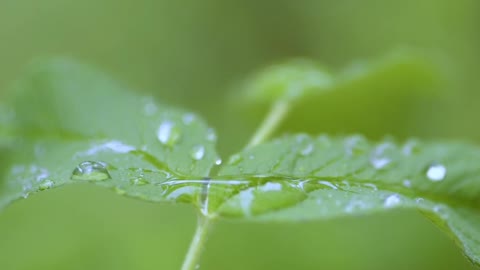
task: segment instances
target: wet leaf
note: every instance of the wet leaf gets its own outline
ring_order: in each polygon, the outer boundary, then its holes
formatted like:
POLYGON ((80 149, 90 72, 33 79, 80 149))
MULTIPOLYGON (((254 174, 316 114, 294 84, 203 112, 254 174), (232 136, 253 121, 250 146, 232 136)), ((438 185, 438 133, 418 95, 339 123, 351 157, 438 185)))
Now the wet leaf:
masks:
POLYGON ((289 136, 253 147, 231 157, 216 175, 211 175, 211 168, 221 163, 214 149, 216 135, 198 116, 167 106, 129 91, 98 72, 65 60, 56 60, 36 66, 6 95, 2 109, 5 113, 0 120, 0 144, 13 151, 2 151, 1 159, 5 182, 0 197, 0 208, 17 199, 27 197, 32 193, 66 184, 87 182, 113 189, 119 194, 160 202, 173 201, 197 204, 203 213, 211 218, 241 218, 247 220, 284 222, 338 218, 343 216, 368 214, 399 208, 417 208, 453 237, 475 264, 480 263, 480 233, 477 229, 480 225, 480 188, 478 184, 480 149, 473 145, 450 142, 423 143, 413 139, 402 145, 388 140, 375 144, 359 136, 336 138, 325 136, 313 138, 306 135, 289 136))
POLYGON ((59 59, 43 63, 34 66, 23 80, 18 83, 5 97, 6 111, 14 111, 3 123, 5 133, 10 135, 1 138, 10 138, 8 144, 15 149, 9 156, 8 161, 10 165, 5 174, 6 183, 0 199, 0 207, 18 198, 27 197, 30 193, 55 187, 68 183, 91 182, 114 189, 118 193, 155 201, 163 201, 167 199, 167 190, 161 183, 186 176, 207 176, 217 157, 214 148, 213 131, 196 115, 160 104, 149 98, 127 90, 101 73, 64 59, 59 59), (202 151, 192 158, 191 151, 202 151))
POLYGON ((329 219, 345 216, 368 214, 400 208, 413 208, 419 210, 452 236, 474 263, 480 264, 480 187, 479 183, 480 167, 480 148, 474 145, 452 142, 421 142, 417 140, 411 140, 401 144, 388 140, 375 144, 360 136, 337 138, 322 136, 314 138, 304 135, 290 136, 260 145, 236 155, 219 173, 219 179, 244 179, 251 184, 246 189, 232 191, 231 197, 218 206, 216 215, 228 217, 239 217, 256 220, 281 222, 329 219))

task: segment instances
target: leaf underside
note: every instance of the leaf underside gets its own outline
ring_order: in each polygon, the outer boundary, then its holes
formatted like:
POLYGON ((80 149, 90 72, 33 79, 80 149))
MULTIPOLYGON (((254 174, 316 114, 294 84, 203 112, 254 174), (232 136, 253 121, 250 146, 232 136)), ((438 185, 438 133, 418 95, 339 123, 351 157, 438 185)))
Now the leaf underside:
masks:
POLYGON ((282 222, 327 219, 351 215, 362 215, 399 208, 417 208, 453 237, 471 261, 478 265, 480 261, 480 187, 479 172, 480 149, 469 144, 450 142, 424 143, 414 139, 402 144, 388 140, 375 144, 360 136, 338 137, 298 135, 288 136, 253 147, 233 156, 220 167, 216 175, 211 175, 212 168, 221 163, 215 150, 216 134, 204 121, 194 114, 166 106, 127 90, 101 74, 69 61, 58 59, 31 70, 25 79, 17 84, 7 95, 0 111, 5 112, 0 119, 1 176, 4 180, 0 187, 0 209, 16 199, 25 198, 32 193, 72 183, 87 182, 113 189, 120 194, 157 202, 186 202, 196 204, 206 216, 282 222))

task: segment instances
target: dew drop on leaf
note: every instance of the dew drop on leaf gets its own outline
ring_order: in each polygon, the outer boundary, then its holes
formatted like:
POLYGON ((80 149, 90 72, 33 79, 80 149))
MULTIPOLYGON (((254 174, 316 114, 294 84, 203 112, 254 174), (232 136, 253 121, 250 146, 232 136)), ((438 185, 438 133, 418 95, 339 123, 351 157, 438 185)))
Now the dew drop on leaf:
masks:
POLYGON ((196 145, 198 146, 194 146, 191 152, 191 155, 192 159, 199 161, 199 160, 203 159, 203 158, 205 154, 205 147, 202 145, 196 145))
POLYGON ((394 207, 400 203, 401 203, 401 199, 399 195, 397 194, 392 194, 386 198, 384 202, 384 206, 387 208, 391 208, 394 207))
POLYGON ((386 166, 391 163, 391 159, 386 156, 385 153, 386 149, 387 149, 392 146, 391 145, 386 143, 379 146, 374 150, 371 156, 370 161, 373 167, 378 170, 382 169, 386 166))
POLYGON ((240 205, 244 214, 244 215, 248 217, 252 215, 251 210, 251 206, 253 202, 254 198, 253 188, 249 188, 249 189, 243 191, 239 193, 240 199, 240 205))
POLYGON ((145 179, 142 177, 135 177, 131 179, 130 178, 130 182, 132 185, 141 186, 149 184, 149 182, 145 179))
POLYGON ((110 179, 111 177, 107 169, 107 165, 105 163, 101 162, 90 161, 86 161, 81 163, 76 167, 72 173, 71 179, 74 180, 96 181, 100 181, 110 179))
POLYGON ((375 191, 379 190, 378 189, 376 185, 372 183, 367 183, 363 185, 367 187, 368 187, 375 191))
POLYGON ((177 142, 180 136, 180 132, 179 131, 175 126, 173 122, 169 121, 165 121, 160 124, 160 125, 157 130, 157 137, 160 142, 165 145, 172 146, 177 142))
POLYGON ((365 149, 364 150, 361 146, 362 138, 358 136, 352 136, 354 137, 350 137, 345 140, 345 151, 348 157, 349 156, 359 155, 363 153, 365 149))
POLYGON ((215 162, 215 163, 217 166, 222 164, 222 159, 221 158, 217 158, 215 162))
POLYGON ((411 156, 411 155, 419 152, 419 148, 418 143, 416 140, 410 140, 406 142, 403 147, 402 150, 403 155, 407 156, 411 156))
POLYGON ((339 189, 338 188, 337 186, 332 183, 328 181, 318 181, 319 184, 329 187, 335 190, 339 189))
POLYGON ((46 179, 48 180, 43 181, 39 186, 39 190, 41 190, 41 191, 49 189, 53 187, 54 186, 54 182, 50 180, 46 179))
POLYGON ((412 185, 410 180, 406 179, 403 181, 403 186, 408 187, 406 188, 410 188, 412 185))
POLYGON ((426 175, 429 180, 436 182, 444 180, 446 176, 447 170, 445 166, 441 164, 436 163, 431 165, 427 168, 426 175))
POLYGON ((277 191, 281 191, 282 189, 282 185, 279 183, 275 183, 269 182, 264 185, 260 187, 259 186, 259 190, 263 191, 264 192, 277 191))

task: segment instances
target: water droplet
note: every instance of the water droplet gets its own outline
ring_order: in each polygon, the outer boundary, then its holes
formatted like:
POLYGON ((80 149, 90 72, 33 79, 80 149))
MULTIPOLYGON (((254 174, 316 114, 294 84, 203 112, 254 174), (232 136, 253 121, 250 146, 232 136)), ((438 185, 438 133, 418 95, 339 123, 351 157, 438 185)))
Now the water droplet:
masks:
POLYGON ((243 191, 239 193, 240 201, 240 207, 242 208, 244 215, 248 217, 252 215, 251 210, 251 206, 253 202, 254 199, 253 188, 249 188, 249 189, 243 191))
POLYGON ((217 158, 215 162, 215 163, 217 166, 222 164, 222 159, 221 158, 217 158))
POLYGON ((329 187, 335 190, 339 189, 338 188, 338 187, 330 182, 326 181, 318 181, 318 183, 329 187))
POLYGON ((31 190, 32 190, 32 185, 29 183, 25 183, 22 188, 23 193, 22 197, 24 198, 28 198, 29 195, 31 190))
POLYGON ((38 173, 36 177, 36 181, 39 182, 44 180, 49 177, 49 173, 47 169, 43 168, 37 168, 36 166, 34 170, 32 166, 33 171, 31 172, 34 173, 38 173))
POLYGON ((446 176, 447 172, 447 170, 445 166, 441 164, 433 164, 429 166, 426 173, 428 179, 435 182, 444 180, 446 176))
POLYGON ((251 160, 255 159, 255 156, 253 155, 249 155, 249 159, 251 160))
POLYGON ((374 190, 375 191, 379 190, 378 189, 376 185, 372 183, 368 183, 364 184, 364 186, 368 187, 374 190))
POLYGON ((300 154, 303 156, 307 156, 311 154, 312 153, 314 149, 314 145, 311 143, 309 143, 305 148, 301 150, 300 154))
POLYGON ((282 189, 282 185, 279 183, 275 183, 269 182, 264 185, 260 187, 259 186, 259 190, 263 191, 264 192, 277 191, 281 191, 282 189))
POLYGON ((349 201, 349 202, 345 207, 345 212, 350 213, 351 213, 358 209, 362 209, 366 207, 366 205, 363 201, 354 199, 354 200, 349 201))
POLYGON ((363 153, 364 151, 365 150, 361 147, 361 143, 363 140, 363 138, 359 136, 352 136, 354 137, 350 137, 345 140, 345 151, 348 157, 349 156, 358 155, 363 153))
POLYGON ((419 150, 418 142, 415 140, 409 140, 409 141, 405 143, 402 149, 402 153, 406 156, 409 156, 413 154, 418 152, 419 150))
POLYGON ((132 185, 141 186, 149 184, 149 182, 147 180, 142 177, 136 177, 131 179, 130 178, 130 182, 132 185))
POLYGON ((378 146, 373 152, 371 156, 370 161, 373 167, 378 170, 385 168, 387 165, 391 163, 391 159, 385 156, 385 151, 392 146, 390 143, 386 143, 378 146))
POLYGON ((107 169, 107 165, 105 163, 101 162, 90 161, 86 161, 81 163, 76 167, 72 173, 71 179, 74 180, 96 181, 100 181, 110 179, 111 177, 107 169))
POLYGON ((127 153, 136 150, 136 148, 132 146, 125 144, 124 143, 120 141, 113 140, 100 144, 93 145, 90 149, 89 149, 83 152, 80 152, 75 155, 76 157, 83 156, 91 156, 96 154, 100 152, 109 151, 111 151, 115 153, 127 153))
POLYGON ((391 208, 396 206, 401 203, 401 199, 399 195, 397 194, 392 194, 386 198, 384 202, 384 206, 387 208, 391 208))
POLYGON ((207 130, 207 134, 206 136, 207 140, 211 142, 215 142, 217 140, 217 136, 214 129, 212 128, 208 128, 207 130))
POLYGON ((188 114, 183 115, 182 120, 185 125, 188 125, 192 123, 195 119, 195 115, 191 113, 186 113, 188 114))
POLYGON ((410 188, 412 185, 410 180, 407 179, 403 181, 403 186, 408 187, 406 188, 410 188))
POLYGON ((418 197, 420 198, 416 198, 415 201, 417 204, 420 204, 424 202, 424 198, 418 197))
POLYGON ((179 131, 175 126, 173 122, 169 121, 165 121, 160 124, 160 125, 157 131, 157 137, 160 142, 165 145, 172 146, 177 142, 180 136, 180 132, 179 131))
POLYGON ((54 182, 50 180, 46 179, 48 180, 43 181, 45 182, 40 183, 39 188, 39 190, 43 191, 44 190, 52 188, 54 186, 54 182))
POLYGON ((433 207, 433 211, 438 214, 441 218, 446 219, 448 218, 448 213, 446 207, 443 205, 436 205, 433 207))
POLYGON ((191 156, 193 159, 198 161, 199 160, 203 159, 203 158, 205 154, 205 147, 202 145, 196 145, 198 146, 194 146, 191 152, 191 156))

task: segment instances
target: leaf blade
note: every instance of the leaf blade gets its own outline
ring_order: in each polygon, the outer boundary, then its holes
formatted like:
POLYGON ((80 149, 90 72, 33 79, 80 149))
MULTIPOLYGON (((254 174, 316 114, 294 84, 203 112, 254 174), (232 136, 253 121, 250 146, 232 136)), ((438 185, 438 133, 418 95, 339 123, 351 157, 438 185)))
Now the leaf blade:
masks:
POLYGON ((168 201, 161 184, 174 178, 207 176, 214 165, 217 158, 213 129, 209 128, 204 121, 194 114, 157 103, 151 98, 146 98, 127 90, 100 72, 65 59, 57 59, 35 65, 22 81, 7 94, 4 105, 15 111, 15 117, 6 121, 16 139, 8 143, 16 150, 8 157, 12 165, 6 176, 6 187, 3 192, 1 206, 21 197, 27 197, 29 193, 74 182, 71 178, 72 172, 80 163, 90 161, 104 164, 110 175, 105 181, 95 181, 96 184, 114 188, 118 193, 155 201, 168 201))

